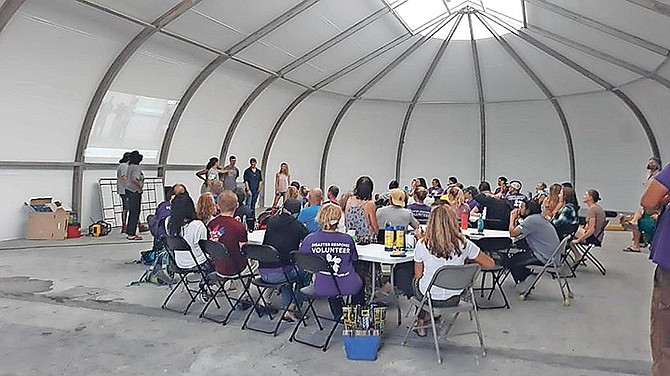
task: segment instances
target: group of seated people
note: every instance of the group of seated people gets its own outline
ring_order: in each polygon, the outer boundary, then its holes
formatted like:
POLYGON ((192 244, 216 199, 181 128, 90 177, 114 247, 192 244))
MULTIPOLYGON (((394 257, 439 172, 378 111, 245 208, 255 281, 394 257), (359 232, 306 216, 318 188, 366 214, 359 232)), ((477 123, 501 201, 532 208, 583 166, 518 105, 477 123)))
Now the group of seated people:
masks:
MULTIPOLYGON (((334 186, 329 187, 326 201, 319 187, 306 192, 306 203, 288 192, 283 203, 268 220, 263 243, 275 247, 280 255, 280 262, 270 265, 259 265, 257 272, 264 281, 272 283, 290 282, 281 288, 282 307, 289 307, 283 320, 296 321, 302 304, 301 288, 313 282, 315 294, 327 297, 334 318, 342 317, 342 301, 337 295, 351 296, 351 304, 363 304, 370 292, 364 291, 373 277, 368 263, 358 260, 356 245, 377 242, 379 228, 387 224, 415 230, 416 243, 414 263, 401 264, 396 270, 396 279, 382 286, 389 289, 392 282, 408 296, 423 296, 435 272, 443 265, 460 265, 473 261, 484 267, 493 267, 494 261, 463 235, 460 229, 460 218, 463 214, 484 215, 493 227, 510 231, 510 236, 524 236, 520 246, 527 250, 504 261, 519 286, 523 287, 530 272, 525 266, 545 263, 562 237, 574 233, 574 242, 600 242, 602 238, 601 226, 604 222, 604 212, 597 203, 600 198, 597 190, 588 190, 582 200, 589 208, 585 227, 577 231, 579 206, 574 189, 569 183, 551 185, 549 190, 539 184, 534 195, 521 195, 521 182, 515 181, 501 185, 493 193, 488 182, 481 182, 478 188, 471 186, 464 188, 454 177, 447 188, 443 190, 438 179, 433 179, 432 190, 425 186, 425 179, 415 178, 410 189, 401 190, 395 181, 390 182, 389 191, 373 199, 374 185, 369 177, 361 176, 356 182, 353 190, 338 198, 339 190, 334 186), (306 275, 292 264, 290 253, 296 251, 323 256, 332 267, 336 283, 330 274, 306 275), (353 238, 347 231, 355 233, 353 238)), ((198 198, 196 206, 183 184, 176 184, 161 207, 168 210, 160 216, 167 236, 182 236, 191 247, 194 257, 187 253, 174 255, 179 268, 189 268, 199 264, 207 270, 234 276, 250 266, 240 248, 248 239, 243 206, 244 198, 232 191, 220 191, 215 199, 211 192, 205 192, 198 198), (222 242, 228 251, 230 258, 212 263, 197 245, 202 238, 222 242)), ((436 289, 430 292, 436 304, 457 305, 461 292, 436 289)), ((417 329, 418 336, 426 335, 425 331, 417 329)))

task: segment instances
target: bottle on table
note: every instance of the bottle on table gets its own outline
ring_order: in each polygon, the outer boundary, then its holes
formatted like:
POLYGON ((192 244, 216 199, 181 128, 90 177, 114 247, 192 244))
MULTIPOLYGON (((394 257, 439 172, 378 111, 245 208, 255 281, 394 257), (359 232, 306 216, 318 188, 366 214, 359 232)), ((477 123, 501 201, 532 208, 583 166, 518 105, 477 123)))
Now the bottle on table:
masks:
POLYGON ((395 246, 396 250, 404 252, 405 250, 405 226, 398 226, 396 227, 395 236, 395 246))
POLYGON ((384 239, 385 251, 389 252, 393 251, 395 239, 394 238, 395 234, 394 233, 394 228, 389 221, 385 224, 384 233, 384 239))

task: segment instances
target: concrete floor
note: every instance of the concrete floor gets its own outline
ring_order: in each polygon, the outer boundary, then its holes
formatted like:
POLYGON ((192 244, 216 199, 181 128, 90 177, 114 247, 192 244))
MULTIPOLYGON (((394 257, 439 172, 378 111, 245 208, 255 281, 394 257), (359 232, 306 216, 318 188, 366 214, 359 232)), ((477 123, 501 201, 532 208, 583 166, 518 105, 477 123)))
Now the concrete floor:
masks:
MULTIPOLYGON (((577 279, 569 280, 576 295, 571 307, 563 307, 557 284, 549 278, 542 280, 526 302, 517 301, 510 278, 505 285, 512 308, 480 311, 488 356, 479 357, 476 336, 455 337, 442 342, 443 365, 437 364, 431 337, 420 339, 412 334, 406 347, 399 345, 404 329, 390 323, 377 362, 355 362, 345 360, 340 337, 336 335, 327 353, 286 341, 292 326, 285 325, 277 338, 240 329, 243 313, 236 313, 227 327, 199 320, 200 302, 185 316, 158 308, 169 290, 151 284, 129 287, 128 283, 142 275, 143 267, 129 262, 138 258, 138 252, 150 247, 149 242, 130 243, 116 233, 100 239, 88 238, 58 242, 0 242, 0 375, 202 375, 210 373, 224 375, 337 375, 346 373, 427 375, 442 372, 465 375, 648 375, 650 368, 649 331, 649 306, 653 267, 645 254, 627 254, 620 251, 628 242, 629 233, 608 231, 603 249, 595 252, 608 269, 607 276, 602 276, 592 267, 583 268, 577 279)), ((470 330, 472 323, 465 317, 459 319, 453 331, 470 330)), ((185 302, 182 293, 173 303, 185 302)))

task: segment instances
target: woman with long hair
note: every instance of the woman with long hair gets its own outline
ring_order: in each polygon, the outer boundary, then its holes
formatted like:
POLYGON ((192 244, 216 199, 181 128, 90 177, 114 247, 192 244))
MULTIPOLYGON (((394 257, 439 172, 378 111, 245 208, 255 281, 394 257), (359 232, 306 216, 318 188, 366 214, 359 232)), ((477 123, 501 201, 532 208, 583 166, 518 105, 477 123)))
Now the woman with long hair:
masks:
POLYGON ((197 171, 195 175, 204 181, 201 187, 201 194, 210 191, 212 183, 219 180, 219 173, 224 173, 224 170, 220 168, 219 161, 218 157, 211 157, 206 165, 204 169, 197 171))
MULTIPOLYGON (((434 275, 439 268, 446 265, 464 265, 466 260, 470 260, 484 267, 491 267, 495 265, 494 261, 461 233, 458 219, 453 210, 443 205, 439 205, 431 212, 423 238, 417 242, 414 259, 414 294, 420 301, 427 292, 427 288, 434 275)), ((445 289, 433 287, 430 292, 433 306, 445 307, 458 305, 462 291, 445 289)), ((422 338, 427 335, 424 325, 426 313, 422 311, 415 325, 415 333, 422 338)))
POLYGON ((166 220, 166 227, 168 235, 182 237, 190 246, 193 256, 187 251, 175 250, 175 262, 179 268, 188 269, 200 265, 205 266, 208 270, 212 270, 210 262, 199 246, 199 241, 207 238, 208 231, 203 222, 196 217, 195 206, 191 197, 186 194, 175 195, 171 204, 171 214, 166 220))
POLYGON ((369 244, 376 241, 377 233, 379 229, 376 214, 376 207, 372 199, 372 194, 374 185, 371 179, 367 176, 360 176, 357 181, 353 192, 353 196, 348 199, 345 208, 345 224, 347 230, 355 230, 355 234, 358 244, 369 244))
POLYGON ((470 208, 466 201, 464 193, 458 186, 451 186, 447 191, 446 197, 450 207, 454 211, 458 218, 460 218, 462 214, 467 213, 469 217, 470 208))
POLYGON ((543 200, 542 205, 543 215, 547 218, 551 219, 560 209, 560 200, 559 195, 563 188, 561 184, 555 183, 550 186, 548 196, 543 200))
POLYGON ((287 163, 284 162, 280 164, 280 169, 275 175, 275 185, 274 183, 275 195, 274 200, 272 206, 276 207, 281 197, 285 202, 286 198, 286 193, 288 189, 290 180, 290 176, 289 167, 287 163))
POLYGON ((568 235, 573 233, 577 230, 579 223, 578 211, 579 207, 576 194, 573 188, 567 187, 562 187, 561 191, 559 194, 559 202, 560 208, 551 219, 552 224, 555 228, 560 239, 561 239, 568 235))

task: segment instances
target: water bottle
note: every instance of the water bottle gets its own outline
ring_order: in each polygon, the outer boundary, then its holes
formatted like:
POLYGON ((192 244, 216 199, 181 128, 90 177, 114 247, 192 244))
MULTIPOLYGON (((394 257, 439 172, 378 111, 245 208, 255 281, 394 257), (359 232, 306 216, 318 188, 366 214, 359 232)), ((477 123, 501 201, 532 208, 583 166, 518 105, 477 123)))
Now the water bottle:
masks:
POLYGON ((390 252, 392 252, 394 247, 394 229, 390 222, 385 223, 384 234, 384 241, 385 251, 390 252))
POLYGON ((395 236, 395 246, 398 251, 400 251, 404 252, 405 250, 405 226, 398 226, 396 227, 395 236))
POLYGON ((482 214, 478 219, 477 224, 477 232, 481 234, 483 233, 484 229, 484 219, 482 214))
POLYGON ((469 212, 465 210, 461 213, 461 230, 467 230, 468 226, 469 214, 469 212))

